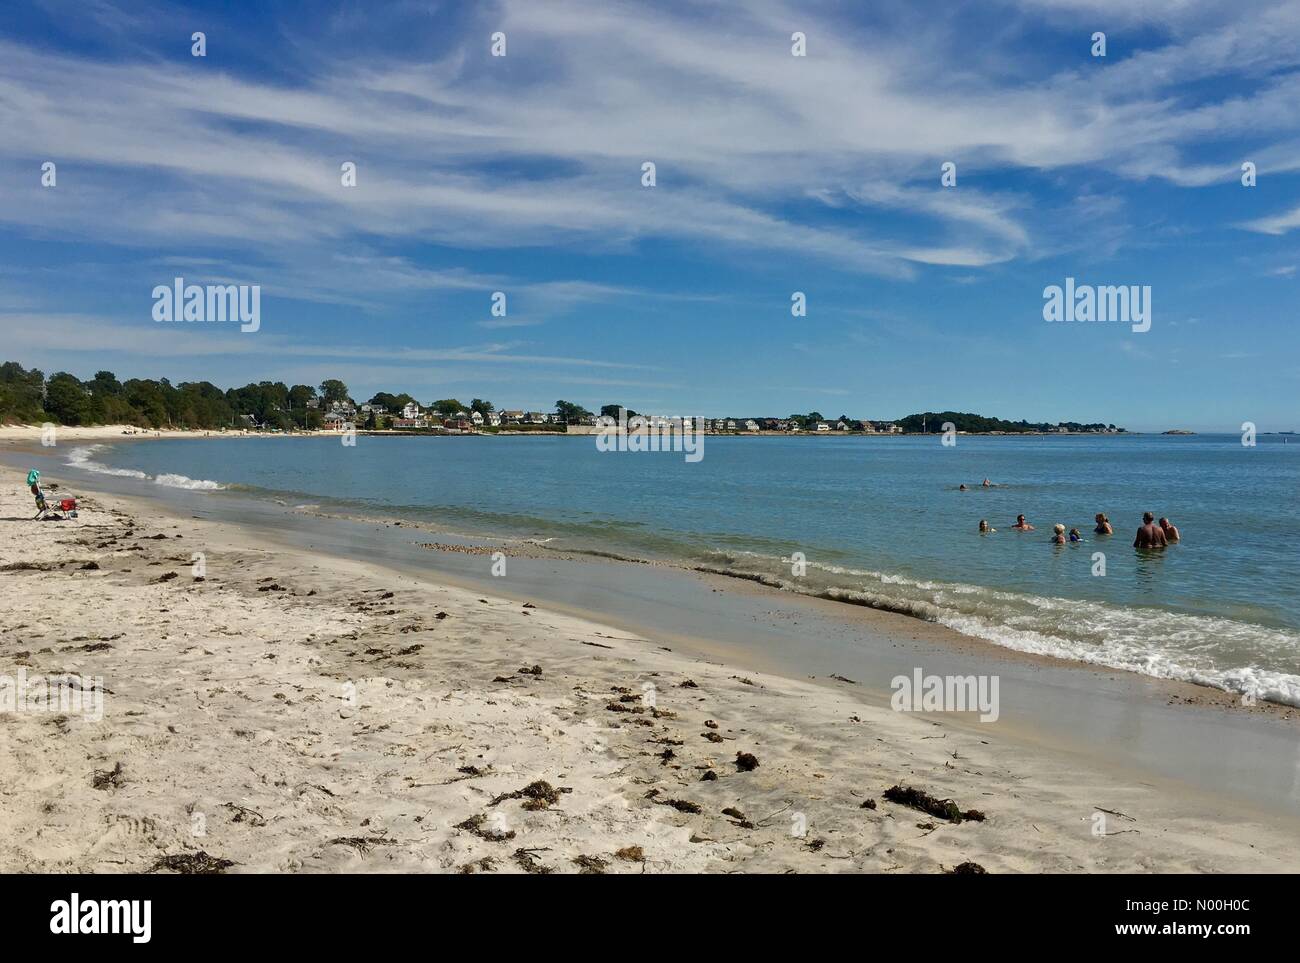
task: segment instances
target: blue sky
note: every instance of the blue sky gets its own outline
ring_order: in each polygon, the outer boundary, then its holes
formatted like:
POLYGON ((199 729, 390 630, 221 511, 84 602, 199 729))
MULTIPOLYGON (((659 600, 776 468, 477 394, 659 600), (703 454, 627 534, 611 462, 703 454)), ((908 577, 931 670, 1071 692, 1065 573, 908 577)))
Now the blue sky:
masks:
POLYGON ((558 398, 674 414, 782 415, 802 411, 880 418, 949 408, 1013 418, 1112 422, 1138 429, 1299 429, 1300 5, 1290 2, 1028 0, 958 5, 811 3, 623 4, 599 0, 456 3, 177 3, 39 0, 0 9, 0 357, 54 370, 217 382, 345 380, 360 401, 382 388, 431 399, 485 397, 504 408, 547 408, 558 398), (262 328, 153 322, 151 290, 180 274, 188 282, 262 285, 262 328), (1082 283, 1150 285, 1154 318, 1146 334, 1120 324, 1047 324, 1042 289, 1070 276, 1082 283), (57 164, 57 187, 40 186, 42 162, 57 164), (491 316, 492 292, 507 293, 508 316, 491 316), (793 291, 807 294, 807 317, 790 315, 793 291), (343 162, 357 163, 357 187, 340 185, 343 162), (957 187, 940 186, 943 162, 957 164, 957 187), (807 35, 807 57, 791 57, 792 32, 807 35), (506 33, 506 57, 490 56, 492 32, 506 33), (207 57, 191 56, 192 32, 206 33, 207 57), (1257 165, 1258 186, 1241 186, 1242 162, 1257 165), (1107 34, 1107 57, 1090 56, 1095 31, 1107 34), (657 186, 641 186, 642 162, 656 164, 657 186))

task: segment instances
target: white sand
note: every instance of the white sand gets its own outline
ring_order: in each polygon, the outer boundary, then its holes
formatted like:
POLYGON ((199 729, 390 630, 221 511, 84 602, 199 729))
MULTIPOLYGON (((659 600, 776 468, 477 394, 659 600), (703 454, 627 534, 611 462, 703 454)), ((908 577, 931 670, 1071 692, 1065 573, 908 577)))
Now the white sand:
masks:
POLYGON ((971 860, 991 871, 1294 871, 1300 868, 1298 831, 1207 798, 1154 785, 1136 785, 968 726, 944 724, 863 704, 852 692, 680 657, 655 643, 560 614, 420 581, 374 566, 263 545, 252 531, 138 510, 123 500, 91 495, 76 521, 34 523, 31 496, 11 486, 0 495, 0 674, 77 673, 89 688, 102 676, 104 717, 28 710, 0 713, 0 871, 145 871, 164 857, 202 852, 234 863, 227 871, 578 871, 577 857, 595 857, 607 872, 839 871, 938 872, 971 860), (880 798, 897 782, 987 813, 986 821, 952 824, 880 798), (540 780, 561 791, 555 803, 531 810, 519 799, 492 800, 540 780), (754 753, 759 768, 738 773, 736 752, 754 753), (1125 815, 1106 815, 1106 837, 1093 834, 1099 806, 1125 815), (203 553, 207 578, 194 581, 191 556, 203 553), (95 789, 92 784, 121 763, 121 777, 95 789), (667 800, 693 802, 700 812, 679 812, 667 800), (478 817, 480 831, 490 839, 456 826, 478 817), (640 846, 639 860, 614 854, 640 846))

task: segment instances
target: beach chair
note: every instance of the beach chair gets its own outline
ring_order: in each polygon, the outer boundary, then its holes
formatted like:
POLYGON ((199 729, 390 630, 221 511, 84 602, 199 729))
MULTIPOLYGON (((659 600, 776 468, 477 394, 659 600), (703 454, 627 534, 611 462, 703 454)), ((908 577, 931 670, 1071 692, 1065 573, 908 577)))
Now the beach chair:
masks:
POLYGON ((51 504, 39 484, 40 472, 33 469, 28 475, 28 482, 30 490, 34 497, 38 511, 34 520, 45 520, 50 519, 61 520, 74 519, 78 517, 78 505, 75 497, 68 497, 62 498, 51 504))

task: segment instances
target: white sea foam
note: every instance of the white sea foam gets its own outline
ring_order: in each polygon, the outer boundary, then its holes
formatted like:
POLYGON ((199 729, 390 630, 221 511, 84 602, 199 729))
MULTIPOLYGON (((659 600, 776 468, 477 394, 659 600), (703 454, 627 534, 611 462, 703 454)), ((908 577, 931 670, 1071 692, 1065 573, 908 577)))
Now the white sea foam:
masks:
POLYGON ((91 445, 72 449, 68 455, 67 464, 71 467, 99 474, 153 481, 153 483, 169 487, 193 490, 223 490, 226 486, 214 481, 192 479, 183 475, 167 473, 151 476, 144 472, 135 469, 117 468, 111 467, 94 460, 95 453, 106 449, 106 445, 91 445))
POLYGON ((93 460, 94 453, 105 448, 102 444, 76 448, 69 452, 67 464, 72 467, 100 474, 145 479, 149 477, 146 473, 132 469, 122 469, 109 467, 93 460))
POLYGON ((1086 600, 1049 597, 995 589, 964 583, 943 583, 901 575, 808 562, 809 577, 791 577, 787 560, 741 551, 734 554, 738 572, 758 571, 765 583, 782 589, 905 613, 1014 650, 1131 671, 1154 677, 1210 686, 1257 700, 1300 706, 1300 675, 1261 666, 1274 660, 1281 665, 1293 664, 1300 647, 1300 633, 1238 620, 1086 600))
POLYGON ((215 481, 196 479, 192 479, 180 474, 165 473, 155 476, 153 480, 155 484, 182 489, 195 490, 223 490, 225 486, 215 481))

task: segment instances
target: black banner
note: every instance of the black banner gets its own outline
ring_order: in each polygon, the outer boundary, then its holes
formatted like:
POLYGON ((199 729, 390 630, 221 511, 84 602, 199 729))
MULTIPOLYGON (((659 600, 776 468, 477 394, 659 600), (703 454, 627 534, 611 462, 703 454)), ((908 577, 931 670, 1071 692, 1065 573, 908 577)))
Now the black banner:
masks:
POLYGON ((678 878, 662 888, 652 875, 620 879, 465 876, 158 876, 0 876, 8 947, 65 943, 132 951, 232 951, 254 942, 258 948, 333 951, 352 946, 373 948, 377 935, 386 941, 425 938, 432 926, 452 924, 451 944, 472 933, 538 925, 554 936, 556 925, 590 927, 591 937, 630 938, 641 927, 652 945, 668 927, 677 939, 686 934, 722 939, 721 927, 742 936, 805 929, 813 922, 826 934, 871 929, 873 945, 916 945, 917 938, 942 941, 965 932, 986 948, 1001 940, 1012 946, 1032 937, 1056 937, 1058 948, 1098 943, 1202 943, 1223 951, 1287 939, 1293 924, 1281 916, 1287 882, 1267 877, 1227 876, 1204 877, 988 876, 981 878, 879 876, 760 879, 736 875, 709 881, 707 890, 696 891, 697 878, 678 878))

